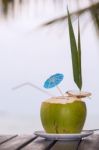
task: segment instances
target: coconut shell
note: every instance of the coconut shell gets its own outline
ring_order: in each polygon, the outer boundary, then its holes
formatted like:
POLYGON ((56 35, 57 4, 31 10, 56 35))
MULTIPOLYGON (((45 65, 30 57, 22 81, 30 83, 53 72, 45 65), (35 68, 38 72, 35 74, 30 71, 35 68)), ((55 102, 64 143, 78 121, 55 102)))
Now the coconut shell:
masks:
POLYGON ((72 97, 83 98, 90 97, 91 95, 91 93, 90 92, 78 91, 67 91, 66 93, 67 95, 72 97))

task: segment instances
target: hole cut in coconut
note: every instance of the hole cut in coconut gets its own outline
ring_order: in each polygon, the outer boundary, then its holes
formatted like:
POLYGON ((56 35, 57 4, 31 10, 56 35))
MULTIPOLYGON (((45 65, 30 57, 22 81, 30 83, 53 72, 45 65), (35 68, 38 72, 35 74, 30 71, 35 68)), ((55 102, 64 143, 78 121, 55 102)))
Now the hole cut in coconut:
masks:
POLYGON ((60 96, 56 97, 53 97, 44 101, 44 102, 49 103, 63 104, 72 103, 75 101, 81 101, 81 99, 76 97, 68 96, 62 97, 64 96, 60 96))
POLYGON ((92 94, 90 92, 78 91, 67 91, 66 93, 68 96, 80 98, 86 98, 91 96, 92 94))

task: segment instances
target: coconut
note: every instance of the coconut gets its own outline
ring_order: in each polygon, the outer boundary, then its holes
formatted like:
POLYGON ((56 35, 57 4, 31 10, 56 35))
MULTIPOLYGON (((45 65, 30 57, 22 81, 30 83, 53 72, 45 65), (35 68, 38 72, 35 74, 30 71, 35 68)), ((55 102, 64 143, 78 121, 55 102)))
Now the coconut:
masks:
POLYGON ((80 133, 84 125, 86 117, 86 105, 84 101, 80 98, 68 96, 66 97, 59 97, 51 98, 42 102, 41 107, 40 116, 41 114, 41 120, 44 130, 48 133, 80 133))

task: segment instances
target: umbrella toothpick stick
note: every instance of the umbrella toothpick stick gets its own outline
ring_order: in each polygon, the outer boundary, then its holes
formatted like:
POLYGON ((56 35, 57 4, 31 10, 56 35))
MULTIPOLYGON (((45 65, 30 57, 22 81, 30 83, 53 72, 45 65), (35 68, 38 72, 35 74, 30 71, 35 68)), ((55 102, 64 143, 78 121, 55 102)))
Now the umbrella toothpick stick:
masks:
POLYGON ((60 88, 58 87, 60 86, 56 86, 61 95, 64 96, 64 95, 60 88))
POLYGON ((49 96, 54 97, 55 97, 55 96, 48 92, 33 84, 28 82, 21 84, 11 89, 16 90, 20 88, 28 85, 44 93, 49 96))

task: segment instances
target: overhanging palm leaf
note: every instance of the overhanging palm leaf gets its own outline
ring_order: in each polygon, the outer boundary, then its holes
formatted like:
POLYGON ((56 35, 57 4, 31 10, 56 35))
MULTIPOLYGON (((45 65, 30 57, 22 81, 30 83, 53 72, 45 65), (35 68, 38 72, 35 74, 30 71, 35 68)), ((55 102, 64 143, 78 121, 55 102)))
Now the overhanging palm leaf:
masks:
MULTIPOLYGON (((93 20, 96 27, 97 30, 98 28, 98 32, 96 33, 99 33, 99 3, 97 0, 96 2, 92 0, 89 0, 91 4, 92 5, 87 6, 84 8, 78 8, 78 10, 71 13, 70 12, 70 16, 76 16, 80 15, 78 16, 85 14, 86 12, 90 12, 92 17, 92 22, 93 20)), ((1 3, 0 4, 2 9, 1 9, 3 14, 6 16, 7 16, 9 11, 8 9, 12 9, 11 12, 12 10, 12 14, 14 10, 15 0, 1 0, 1 3), (11 6, 12 7, 9 7, 9 3, 11 6)), ((46 26, 51 25, 51 24, 60 22, 65 20, 66 18, 67 20, 67 15, 62 15, 61 17, 55 18, 51 20, 50 20, 47 22, 43 24, 42 25, 42 26, 46 26)), ((61 6, 63 5, 63 0, 50 0, 53 1, 53 5, 56 5, 57 4, 61 6)), ((74 0, 74 2, 77 6, 80 0, 74 0)), ((21 5, 24 0, 17 0, 20 5, 21 5)), ((35 5, 35 3, 39 3, 39 1, 37 0, 33 0, 35 5)), ((46 0, 41 0, 43 4, 44 3, 48 0, 44 1, 46 0)), ((70 2, 69 0, 68 3, 70 2)), ((29 4, 29 1, 28 2, 29 4)))
POLYGON ((96 27, 96 31, 98 31, 97 33, 99 34, 99 7, 98 9, 94 8, 91 10, 91 15, 94 23, 96 27))
MULTIPOLYGON (((82 15, 88 12, 90 12, 92 16, 92 21, 94 21, 96 28, 97 26, 96 30, 97 28, 99 32, 99 2, 92 2, 91 5, 88 6, 84 8, 80 9, 80 8, 76 11, 70 13, 70 16, 74 17, 72 16, 77 16, 77 17, 82 15)), ((63 16, 58 17, 48 21, 42 24, 41 27, 49 26, 56 23, 61 22, 68 18, 68 16, 67 15, 63 15, 63 16)), ((77 3, 77 0, 75 0, 75 3, 77 3)))

